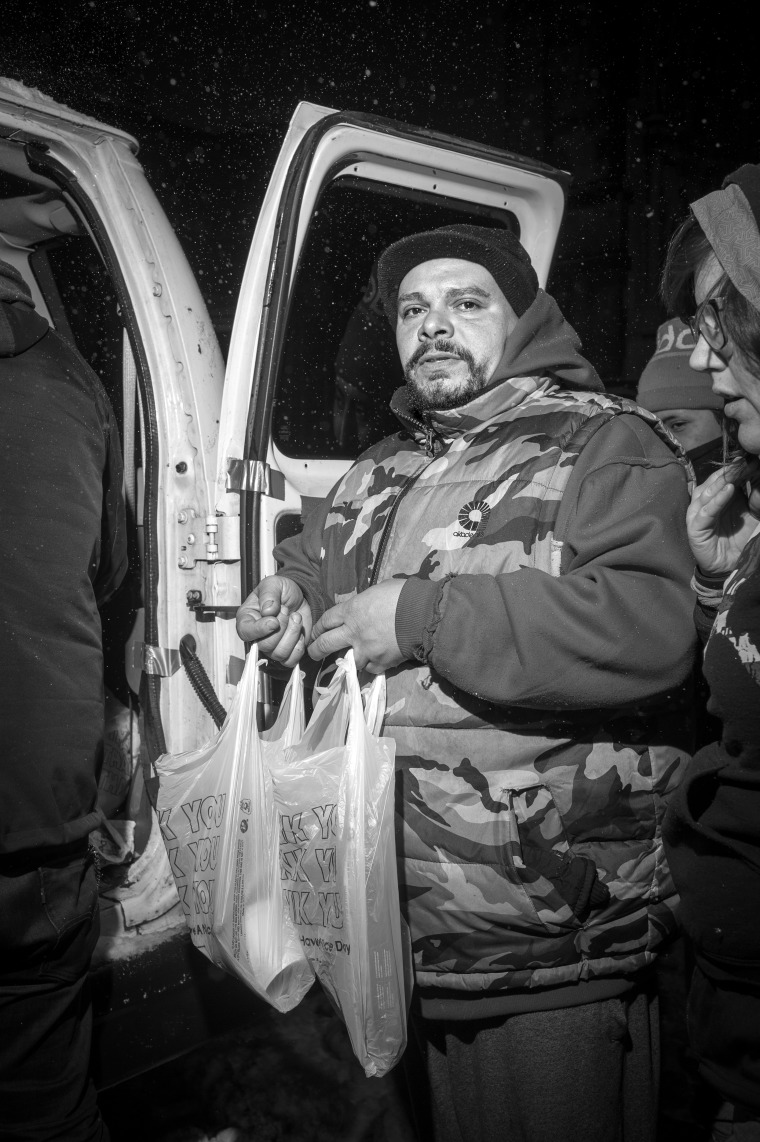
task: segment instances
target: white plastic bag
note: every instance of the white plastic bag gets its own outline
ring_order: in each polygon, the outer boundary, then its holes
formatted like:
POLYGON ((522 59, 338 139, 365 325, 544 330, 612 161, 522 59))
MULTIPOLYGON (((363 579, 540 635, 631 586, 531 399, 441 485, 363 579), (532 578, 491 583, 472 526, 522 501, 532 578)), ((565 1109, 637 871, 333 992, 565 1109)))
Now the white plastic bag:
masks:
MULTIPOLYGON (((278 848, 279 826, 268 769, 264 762, 256 723, 257 651, 251 648, 232 706, 217 738, 195 751, 181 755, 163 755, 155 762, 159 781, 157 809, 169 860, 194 944, 214 963, 233 972, 279 1011, 290 1011, 312 986, 314 976, 298 934, 283 903, 278 848)), ((276 725, 268 732, 264 749, 285 748, 300 737, 303 726, 302 675, 297 669, 291 678, 276 725)))
POLYGON ((398 1061, 406 1044, 405 962, 408 955, 406 931, 400 916, 394 838, 394 741, 377 737, 384 716, 385 678, 380 674, 370 686, 365 717, 352 650, 338 662, 332 681, 318 701, 306 732, 297 744, 267 753, 280 820, 280 854, 282 883, 288 910, 317 976, 345 1022, 354 1051, 368 1076, 382 1076, 398 1061))

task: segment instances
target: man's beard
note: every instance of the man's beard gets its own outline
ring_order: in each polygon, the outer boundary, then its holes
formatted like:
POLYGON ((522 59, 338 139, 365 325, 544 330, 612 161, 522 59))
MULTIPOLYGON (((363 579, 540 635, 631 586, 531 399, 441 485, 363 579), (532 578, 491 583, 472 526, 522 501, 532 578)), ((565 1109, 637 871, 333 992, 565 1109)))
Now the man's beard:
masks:
POLYGON ((451 409, 465 405, 487 385, 484 366, 477 363, 470 351, 450 341, 439 339, 432 345, 421 345, 409 359, 404 368, 407 392, 410 403, 417 412, 451 409), (414 368, 425 354, 433 351, 451 354, 458 357, 468 365, 469 373, 456 389, 449 388, 451 383, 444 375, 442 370, 440 377, 434 373, 421 382, 414 376, 414 368))

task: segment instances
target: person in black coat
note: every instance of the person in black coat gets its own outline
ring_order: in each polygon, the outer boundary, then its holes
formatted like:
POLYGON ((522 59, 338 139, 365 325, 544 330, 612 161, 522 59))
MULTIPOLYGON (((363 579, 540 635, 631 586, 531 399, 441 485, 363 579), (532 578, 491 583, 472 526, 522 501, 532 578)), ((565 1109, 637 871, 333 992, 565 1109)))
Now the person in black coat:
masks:
POLYGON ((696 626, 707 639, 703 670, 710 688, 709 711, 721 719, 721 737, 698 752, 667 813, 665 835, 669 862, 681 899, 681 920, 693 947, 695 967, 690 990, 688 1015, 690 1039, 702 1075, 721 1102, 712 1126, 712 1139, 760 1140, 760 763, 760 356, 760 167, 746 165, 727 178, 721 189, 692 204, 690 215, 672 240, 664 275, 664 296, 671 312, 690 313, 696 344, 690 359, 691 368, 711 375, 713 391, 721 397, 731 449, 728 462, 695 489, 686 521, 695 562, 696 626))
POLYGON ((15 1142, 59 1138, 72 1142, 103 1142, 107 1137, 89 1075, 91 1016, 86 983, 90 960, 98 935, 98 890, 87 837, 96 824, 97 781, 103 753, 104 713, 102 633, 98 607, 114 594, 127 568, 121 453, 116 420, 103 387, 82 356, 35 311, 28 286, 16 268, 0 261, 0 512, 3 522, 3 557, 0 561, 0 723, 3 732, 0 771, 0 1138, 15 1142))

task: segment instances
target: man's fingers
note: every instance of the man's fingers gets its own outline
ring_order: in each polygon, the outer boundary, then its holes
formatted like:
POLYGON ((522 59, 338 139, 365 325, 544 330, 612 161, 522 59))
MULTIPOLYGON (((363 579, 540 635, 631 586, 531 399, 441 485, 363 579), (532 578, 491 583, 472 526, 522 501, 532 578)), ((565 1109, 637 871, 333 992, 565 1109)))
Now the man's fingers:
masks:
POLYGON ((244 601, 237 612, 236 623, 238 635, 244 641, 257 641, 271 634, 279 627, 279 623, 272 623, 272 619, 279 612, 279 597, 281 590, 272 576, 262 581, 244 601), (261 621, 266 615, 268 622, 262 625, 261 621), (272 604, 276 602, 274 609, 272 604))
MULTIPOLYGON (((280 618, 278 634, 261 642, 259 646, 260 653, 270 659, 284 665, 291 665, 291 659, 300 641, 305 640, 301 615, 297 612, 289 616, 280 618)), ((293 662, 299 660, 303 653, 303 645, 293 662)))
POLYGON ((258 642, 263 653, 269 653, 279 640, 279 635, 286 631, 288 617, 304 604, 301 589, 289 579, 278 576, 268 576, 262 580, 241 606, 237 614, 237 629, 239 637, 244 641, 258 642))
POLYGON ((289 627, 286 638, 281 639, 272 652, 265 655, 270 661, 274 661, 285 667, 290 668, 294 667, 304 655, 306 647, 304 634, 302 629, 294 632, 294 628, 289 627))
POLYGON ((256 589, 260 611, 262 615, 278 615, 283 604, 283 597, 287 592, 285 580, 277 576, 267 576, 261 581, 256 589))
POLYGON ((253 631, 261 620, 261 616, 258 597, 254 593, 248 597, 238 610, 236 616, 236 626, 239 637, 244 641, 254 641, 253 631))
POLYGON ((283 611, 277 616, 258 616, 254 610, 248 613, 239 613, 237 620, 237 631, 243 641, 256 642, 263 657, 270 658, 285 665, 292 665, 302 657, 305 643, 302 617, 299 611, 289 615, 283 611), (293 657, 295 650, 299 652, 293 657), (297 648, 300 640, 301 646, 297 648))
POLYGON ((275 616, 279 613, 281 609, 287 613, 288 609, 282 605, 281 596, 279 595, 268 594, 260 597, 259 604, 262 616, 275 616))
POLYGON ((310 642, 308 649, 308 654, 313 660, 318 661, 331 654, 352 645, 350 629, 346 626, 342 625, 323 632, 310 642))
POLYGON ((305 639, 302 635, 299 639, 290 655, 282 664, 284 667, 291 668, 295 667, 304 655, 306 648, 305 639))
POLYGON ((345 619, 344 609, 341 603, 324 612, 312 630, 312 641, 321 636, 324 632, 336 629, 344 625, 345 619))
POLYGON ((308 650, 309 655, 313 660, 318 661, 329 655, 353 646, 357 657, 356 661, 358 670, 362 668, 359 659, 360 652, 356 649, 356 638, 347 622, 347 604, 338 604, 325 612, 314 626, 308 650))
POLYGON ((238 612, 237 621, 237 631, 241 640, 248 642, 259 642, 276 634, 280 629, 280 624, 276 618, 270 617, 261 617, 251 613, 247 614, 238 612))

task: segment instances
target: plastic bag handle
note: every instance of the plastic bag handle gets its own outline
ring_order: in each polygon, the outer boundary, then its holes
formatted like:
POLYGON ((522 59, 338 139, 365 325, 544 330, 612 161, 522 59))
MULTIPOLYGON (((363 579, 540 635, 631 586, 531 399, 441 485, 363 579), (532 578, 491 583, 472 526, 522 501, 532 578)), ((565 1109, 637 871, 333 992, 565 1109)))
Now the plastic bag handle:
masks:
POLYGON ((277 742, 281 748, 288 748, 299 742, 304 730, 304 700, 303 673, 297 665, 292 671, 281 700, 278 716, 273 725, 261 732, 262 743, 277 742))
POLYGON ((360 691, 353 648, 349 648, 338 664, 344 672, 353 714, 361 709, 367 727, 373 736, 380 736, 386 705, 386 686, 385 673, 376 675, 370 685, 360 691))
POLYGON ((385 714, 386 698, 385 675, 378 675, 364 691, 360 689, 353 648, 349 648, 334 664, 335 669, 328 686, 314 689, 318 696, 303 741, 309 749, 317 750, 324 747, 326 727, 320 723, 326 717, 331 728, 328 737, 332 745, 349 744, 352 737, 367 730, 375 737, 380 735, 385 714))
POLYGON ((219 732, 219 738, 226 736, 231 725, 236 725, 235 733, 240 733, 242 726, 256 725, 256 705, 258 698, 258 692, 259 674, 258 669, 259 657, 257 644, 253 643, 246 657, 242 674, 238 683, 232 705, 225 721, 219 732), (237 716, 232 718, 233 708, 237 716))
POLYGON ((371 684, 362 691, 362 697, 364 701, 364 708, 365 720, 370 733, 374 736, 380 736, 386 709, 386 681, 385 674, 383 673, 375 676, 371 684))
POLYGON ((286 747, 294 745, 300 738, 303 733, 304 725, 304 688, 303 684, 304 674, 297 664, 293 670, 284 695, 283 701, 289 698, 289 713, 282 744, 286 747))
POLYGON ((251 687, 254 678, 257 692, 258 684, 258 677, 257 673, 259 653, 258 652, 258 643, 252 642, 246 655, 243 669, 237 689, 238 693, 243 688, 247 689, 251 687))

